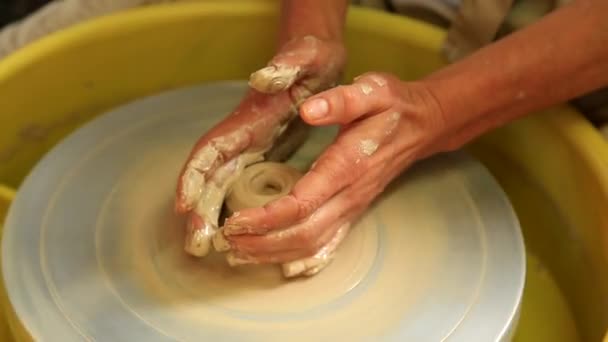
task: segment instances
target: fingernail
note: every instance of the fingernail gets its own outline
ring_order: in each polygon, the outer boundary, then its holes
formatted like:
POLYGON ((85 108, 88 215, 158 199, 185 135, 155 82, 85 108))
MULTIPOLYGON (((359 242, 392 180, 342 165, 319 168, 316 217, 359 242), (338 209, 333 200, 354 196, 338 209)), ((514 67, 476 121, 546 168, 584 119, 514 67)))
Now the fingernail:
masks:
POLYGON ((303 108, 304 115, 310 119, 315 120, 321 119, 328 114, 329 109, 329 105, 326 99, 318 98, 320 99, 314 99, 310 101, 304 103, 303 108))

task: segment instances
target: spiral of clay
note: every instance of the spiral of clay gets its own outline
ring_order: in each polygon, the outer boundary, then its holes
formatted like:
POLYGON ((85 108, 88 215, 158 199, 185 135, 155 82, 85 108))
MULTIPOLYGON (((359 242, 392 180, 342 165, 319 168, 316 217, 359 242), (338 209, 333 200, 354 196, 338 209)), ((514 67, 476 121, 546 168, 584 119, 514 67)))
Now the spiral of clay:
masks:
POLYGON ((225 201, 226 208, 229 214, 235 213, 243 209, 250 208, 260 207, 289 193, 297 181, 301 178, 302 174, 299 170, 285 164, 273 162, 262 162, 253 165, 245 169, 242 174, 233 185, 225 201))

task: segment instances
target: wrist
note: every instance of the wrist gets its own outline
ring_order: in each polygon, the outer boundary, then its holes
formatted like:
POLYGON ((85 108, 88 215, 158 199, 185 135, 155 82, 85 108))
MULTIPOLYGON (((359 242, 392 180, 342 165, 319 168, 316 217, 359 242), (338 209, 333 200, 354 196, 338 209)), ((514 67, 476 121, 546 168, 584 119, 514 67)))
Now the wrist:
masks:
POLYGON ((488 131, 541 109, 557 104, 598 88, 606 84, 608 73, 605 62, 608 55, 608 47, 599 37, 600 27, 608 27, 602 11, 608 8, 607 1, 577 1, 558 10, 534 24, 499 40, 428 76, 425 81, 444 109, 445 119, 466 133, 458 138, 461 145, 488 131), (570 54, 563 51, 575 51, 570 54))
POLYGON ((409 148, 414 148, 410 153, 414 161, 426 158, 431 155, 447 151, 447 143, 453 133, 459 131, 461 126, 459 121, 447 110, 433 83, 423 79, 414 81, 399 81, 400 86, 392 91, 399 89, 394 95, 398 98, 395 109, 399 112, 406 115, 407 119, 403 121, 411 133, 412 137, 417 136, 418 141, 409 148))
POLYGON ((442 140, 437 146, 438 152, 447 152, 459 149, 485 133, 504 125, 528 113, 537 106, 536 92, 525 91, 516 83, 502 81, 497 75, 493 77, 491 73, 464 68, 459 68, 458 72, 433 75, 429 76, 424 82, 428 90, 434 97, 441 108, 446 132, 442 140))
POLYGON ((325 30, 317 28, 312 28, 308 29, 304 27, 301 27, 296 30, 291 31, 281 34, 281 38, 279 40, 279 47, 283 46, 288 43, 294 41, 307 38, 305 37, 313 37, 321 41, 329 42, 337 44, 343 45, 342 35, 338 34, 334 34, 325 30))
POLYGON ((333 0, 329 1, 309 0, 284 0, 282 3, 279 41, 279 45, 282 45, 289 41, 307 36, 312 36, 322 40, 336 42, 342 42, 343 36, 344 26, 348 4, 348 0, 333 0))
POLYGON ((324 41, 335 43, 343 44, 343 35, 340 31, 339 33, 329 29, 321 27, 312 27, 315 25, 302 25, 296 28, 291 28, 283 31, 280 35, 279 46, 282 46, 289 42, 302 39, 306 37, 313 37, 319 40, 324 41))

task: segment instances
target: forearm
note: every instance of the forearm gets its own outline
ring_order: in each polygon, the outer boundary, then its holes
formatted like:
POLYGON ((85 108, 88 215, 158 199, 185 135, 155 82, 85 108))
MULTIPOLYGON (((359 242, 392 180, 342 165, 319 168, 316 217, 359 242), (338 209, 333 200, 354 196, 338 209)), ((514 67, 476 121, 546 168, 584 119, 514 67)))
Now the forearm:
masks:
POLYGON ((314 36, 320 39, 341 41, 343 37, 344 24, 349 0, 282 0, 279 42, 282 44, 294 38, 310 35, 314 36))
POLYGON ((480 132, 498 126, 536 110, 574 98, 608 83, 608 0, 578 0, 566 6, 533 25, 480 50, 470 56, 431 75, 424 81, 442 108, 446 122, 455 129, 463 129, 478 122, 488 127, 476 127, 480 132))

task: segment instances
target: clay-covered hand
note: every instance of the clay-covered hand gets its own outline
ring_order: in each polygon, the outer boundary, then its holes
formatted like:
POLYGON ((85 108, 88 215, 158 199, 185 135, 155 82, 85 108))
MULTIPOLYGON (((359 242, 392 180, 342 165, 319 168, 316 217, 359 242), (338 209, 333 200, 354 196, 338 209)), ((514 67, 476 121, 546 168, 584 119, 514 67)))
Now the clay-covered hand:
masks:
POLYGON ((347 233, 351 225, 394 178, 415 161, 439 149, 438 140, 446 131, 445 121, 440 107, 431 92, 420 82, 407 83, 387 74, 369 73, 355 79, 353 84, 330 89, 309 98, 300 107, 301 115, 305 121, 312 125, 324 125, 339 124, 341 129, 336 139, 320 156, 312 167, 296 184, 290 194, 268 204, 262 208, 246 209, 229 218, 221 232, 227 243, 233 264, 263 263, 284 263, 284 271, 287 276, 303 273, 310 274, 317 272, 329 262, 337 246, 347 233))
POLYGON ((186 252, 198 256, 204 256, 209 252, 210 239, 217 229, 220 212, 225 195, 230 186, 246 166, 266 158, 291 123, 298 118, 296 105, 306 98, 333 85, 337 80, 344 64, 344 47, 338 42, 321 40, 310 35, 292 39, 283 45, 277 54, 266 67, 250 75, 250 90, 234 111, 225 119, 200 138, 193 148, 179 176, 176 194, 175 209, 179 213, 188 215, 187 233, 185 245, 186 252))

